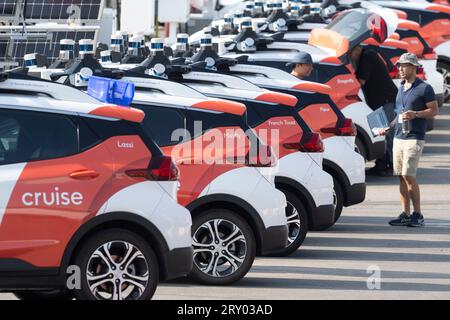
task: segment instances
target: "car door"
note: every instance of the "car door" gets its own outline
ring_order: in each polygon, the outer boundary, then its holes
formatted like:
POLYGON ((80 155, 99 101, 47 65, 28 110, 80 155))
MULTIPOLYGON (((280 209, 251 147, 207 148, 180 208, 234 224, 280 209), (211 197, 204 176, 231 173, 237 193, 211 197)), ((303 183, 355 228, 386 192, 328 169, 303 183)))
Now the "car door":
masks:
POLYGON ((77 117, 67 115, 18 110, 2 110, 0 112, 0 125, 5 124, 9 125, 8 130, 0 130, 3 147, 8 146, 0 163, 2 172, 9 172, 0 176, 0 185, 10 193, 9 200, 2 199, 3 215, 0 226, 0 258, 10 258, 27 263, 36 267, 58 267, 64 251, 70 239, 83 223, 95 216, 108 199, 108 188, 112 175, 112 162, 108 149, 89 128, 78 123, 77 117))

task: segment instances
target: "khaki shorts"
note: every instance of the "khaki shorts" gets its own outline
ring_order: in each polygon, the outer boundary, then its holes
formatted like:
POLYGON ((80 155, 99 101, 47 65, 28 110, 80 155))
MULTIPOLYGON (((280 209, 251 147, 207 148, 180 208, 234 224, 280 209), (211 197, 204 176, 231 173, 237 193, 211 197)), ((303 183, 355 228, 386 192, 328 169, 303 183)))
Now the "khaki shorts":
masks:
POLYGON ((393 154, 394 174, 400 176, 405 176, 416 177, 418 167, 420 158, 424 149, 425 141, 417 140, 410 140, 394 139, 393 150, 393 154))

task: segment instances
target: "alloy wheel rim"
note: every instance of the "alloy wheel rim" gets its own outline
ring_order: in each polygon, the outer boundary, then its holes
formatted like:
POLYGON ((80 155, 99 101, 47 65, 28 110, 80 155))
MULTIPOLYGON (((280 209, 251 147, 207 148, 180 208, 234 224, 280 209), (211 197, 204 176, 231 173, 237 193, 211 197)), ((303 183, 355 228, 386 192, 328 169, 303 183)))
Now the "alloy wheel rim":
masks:
POLYGON ((221 278, 229 276, 235 273, 243 265, 248 248, 247 242, 241 229, 235 224, 227 220, 221 219, 213 219, 204 223, 195 231, 193 236, 194 264, 201 272, 209 276, 217 278, 221 278))
POLYGON ((300 233, 301 228, 301 224, 300 215, 297 209, 289 202, 287 202, 286 211, 287 222, 288 230, 288 247, 292 245, 298 237, 300 233))
POLYGON ((87 267, 87 280, 89 289, 94 297, 99 300, 138 300, 144 293, 148 285, 150 278, 149 266, 142 252, 136 246, 124 241, 113 241, 102 245, 96 249, 89 259, 87 267))

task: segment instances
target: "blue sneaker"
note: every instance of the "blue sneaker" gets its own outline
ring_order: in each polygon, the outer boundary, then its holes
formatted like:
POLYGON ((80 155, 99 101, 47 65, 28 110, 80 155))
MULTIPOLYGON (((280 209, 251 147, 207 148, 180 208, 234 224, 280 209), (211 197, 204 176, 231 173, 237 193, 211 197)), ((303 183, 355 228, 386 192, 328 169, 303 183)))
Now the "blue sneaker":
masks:
POLYGON ((408 227, 423 227, 424 225, 424 217, 421 213, 415 212, 414 212, 411 217, 411 219, 408 225, 408 227))
POLYGON ((407 226, 410 224, 411 220, 411 215, 408 215, 408 214, 404 212, 400 214, 400 216, 396 219, 392 220, 388 223, 392 226, 407 226))

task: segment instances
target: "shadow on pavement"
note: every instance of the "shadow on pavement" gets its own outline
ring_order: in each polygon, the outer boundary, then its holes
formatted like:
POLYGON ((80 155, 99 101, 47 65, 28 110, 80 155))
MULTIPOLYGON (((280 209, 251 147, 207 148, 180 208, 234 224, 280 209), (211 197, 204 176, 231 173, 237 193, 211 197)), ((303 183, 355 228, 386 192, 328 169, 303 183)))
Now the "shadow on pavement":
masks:
MULTIPOLYGON (((307 267, 277 266, 253 266, 249 274, 250 278, 252 273, 267 273, 280 274, 295 273, 301 275, 318 275, 331 276, 354 277, 368 277, 366 270, 331 268, 307 267)), ((445 280, 450 279, 450 273, 417 272, 403 271, 387 271, 381 270, 381 276, 386 279, 411 279, 415 278, 422 279, 443 279, 445 280)))
POLYGON ((331 237, 316 237, 307 235, 308 236, 303 245, 305 246, 324 247, 348 247, 379 248, 409 248, 413 249, 418 248, 450 248, 450 241, 405 240, 389 239, 369 239, 353 238, 331 237))
MULTIPOLYGON (((267 288, 300 289, 313 289, 336 290, 368 290, 367 288, 366 281, 333 280, 311 279, 299 279, 285 278, 281 279, 277 278, 264 278, 246 277, 235 285, 238 288, 250 287, 251 288, 267 288)), ((433 284, 429 284, 409 282, 382 282, 381 286, 381 290, 375 290, 375 292, 390 291, 415 291, 446 292, 450 292, 450 285, 433 284)), ((294 295, 291 299, 296 299, 294 295)))
POLYGON ((450 255, 440 254, 411 253, 393 252, 376 252, 368 251, 334 250, 321 250, 311 249, 300 249, 288 258, 293 258, 315 260, 326 260, 351 261, 355 260, 360 261, 374 261, 417 262, 421 262, 425 261, 430 262, 443 262, 450 263, 450 255))
MULTIPOLYGON (((436 234, 449 235, 450 240, 450 220, 428 219, 425 220, 425 227, 419 228, 397 227, 393 227, 388 225, 389 220, 395 217, 352 216, 343 216, 335 226, 334 226, 323 233, 331 234, 335 233, 337 235, 340 233, 363 234, 392 234, 419 235, 436 234)), ((311 232, 307 238, 307 239, 314 234, 311 232)))

